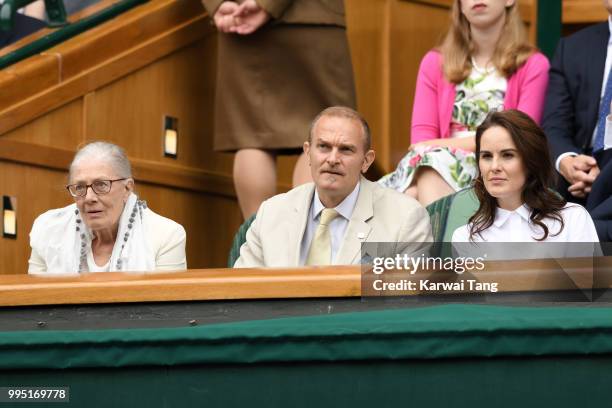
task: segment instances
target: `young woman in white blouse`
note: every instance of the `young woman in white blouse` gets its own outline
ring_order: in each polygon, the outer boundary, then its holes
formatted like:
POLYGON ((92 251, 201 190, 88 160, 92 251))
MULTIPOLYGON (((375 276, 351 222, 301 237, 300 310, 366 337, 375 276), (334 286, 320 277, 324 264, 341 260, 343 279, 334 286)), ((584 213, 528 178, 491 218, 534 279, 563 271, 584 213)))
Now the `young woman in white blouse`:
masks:
POLYGON ((476 138, 476 155, 479 171, 474 183, 474 189, 480 203, 478 210, 469 220, 468 224, 457 229, 452 236, 452 242, 599 242, 592 218, 581 205, 568 203, 551 189, 554 181, 554 172, 545 134, 529 116, 515 109, 491 113, 477 129, 476 138))

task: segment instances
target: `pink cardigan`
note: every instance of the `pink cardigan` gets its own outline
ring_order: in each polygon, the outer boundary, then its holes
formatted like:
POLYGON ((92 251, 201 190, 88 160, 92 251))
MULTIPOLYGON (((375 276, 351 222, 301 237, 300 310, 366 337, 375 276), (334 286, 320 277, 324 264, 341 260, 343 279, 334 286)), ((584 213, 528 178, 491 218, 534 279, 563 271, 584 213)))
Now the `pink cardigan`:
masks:
MULTIPOLYGON (((429 51, 422 60, 418 73, 412 118, 411 135, 411 144, 438 138, 448 138, 453 106, 456 93, 455 84, 449 82, 444 78, 441 54, 437 51, 429 51)), ((504 102, 504 109, 518 109, 529 115, 538 123, 541 119, 548 80, 549 62, 543 54, 536 52, 508 79, 508 84, 504 102)))

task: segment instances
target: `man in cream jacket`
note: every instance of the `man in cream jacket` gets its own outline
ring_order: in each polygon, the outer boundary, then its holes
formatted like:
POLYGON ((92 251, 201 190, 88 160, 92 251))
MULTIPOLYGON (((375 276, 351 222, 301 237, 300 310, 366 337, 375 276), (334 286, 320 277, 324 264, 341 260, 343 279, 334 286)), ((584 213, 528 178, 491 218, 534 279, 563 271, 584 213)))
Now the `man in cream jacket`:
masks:
POLYGON ((420 243, 433 241, 428 213, 417 201, 405 195, 371 182, 362 177, 374 160, 376 154, 370 148, 371 140, 368 126, 364 119, 352 109, 343 107, 332 107, 321 112, 313 122, 308 140, 304 144, 314 182, 300 186, 286 193, 274 196, 262 204, 249 230, 235 267, 294 267, 306 265, 343 265, 358 264, 362 261, 361 244, 365 242, 394 242, 396 253, 404 252, 406 243, 420 243))

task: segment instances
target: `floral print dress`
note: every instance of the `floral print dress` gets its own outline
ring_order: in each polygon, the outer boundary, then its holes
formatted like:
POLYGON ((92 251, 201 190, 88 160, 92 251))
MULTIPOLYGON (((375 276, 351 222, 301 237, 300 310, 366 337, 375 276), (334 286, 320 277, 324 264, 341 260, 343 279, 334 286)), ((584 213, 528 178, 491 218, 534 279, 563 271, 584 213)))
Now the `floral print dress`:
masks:
MULTIPOLYGON (((456 95, 453 108, 450 130, 452 138, 474 136, 476 129, 484 120, 489 112, 502 109, 507 86, 507 80, 498 74, 494 68, 484 69, 477 67, 473 61, 473 68, 468 78, 456 86, 456 95)), ((477 166, 474 153, 469 151, 458 148, 431 146, 421 146, 414 147, 400 162, 396 170, 381 178, 378 182, 384 186, 403 192, 411 185, 415 172, 419 167, 428 166, 436 170, 447 183, 456 191, 469 186, 477 173, 477 166)))

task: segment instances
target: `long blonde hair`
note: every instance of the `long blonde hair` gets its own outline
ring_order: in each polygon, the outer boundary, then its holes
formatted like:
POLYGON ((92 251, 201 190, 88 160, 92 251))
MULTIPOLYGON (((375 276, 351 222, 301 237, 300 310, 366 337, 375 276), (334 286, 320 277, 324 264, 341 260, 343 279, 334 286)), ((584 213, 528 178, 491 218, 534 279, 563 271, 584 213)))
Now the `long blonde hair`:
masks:
MULTIPOLYGON (((468 21, 461 11, 460 6, 460 0, 454 0, 451 12, 451 25, 444 39, 438 48, 442 55, 444 74, 448 81, 457 84, 462 82, 470 75, 472 68, 471 56, 474 50, 474 45, 471 39, 470 26, 468 21)), ((506 7, 506 18, 492 60, 494 67, 506 78, 510 77, 519 67, 523 65, 535 49, 528 41, 525 29, 519 15, 517 0, 512 6, 506 7)))

